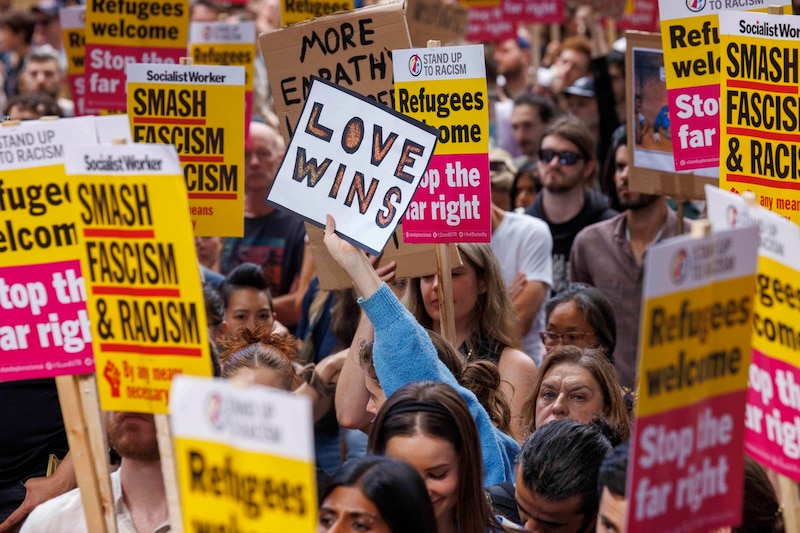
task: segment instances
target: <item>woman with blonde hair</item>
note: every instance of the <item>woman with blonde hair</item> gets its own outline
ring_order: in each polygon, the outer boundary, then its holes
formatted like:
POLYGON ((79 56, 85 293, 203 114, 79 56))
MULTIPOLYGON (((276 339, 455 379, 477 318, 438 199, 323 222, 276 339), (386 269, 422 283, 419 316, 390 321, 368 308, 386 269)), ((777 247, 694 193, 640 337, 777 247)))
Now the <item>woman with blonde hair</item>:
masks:
POLYGON ((589 348, 582 348, 572 345, 561 345, 551 349, 541 365, 532 390, 526 402, 525 415, 525 422, 528 433, 532 433, 536 428, 554 420, 567 419, 587 423, 600 416, 617 432, 622 442, 630 437, 630 420, 628 416, 621 388, 613 366, 608 360, 603 351, 589 348))
MULTIPOLYGON (((520 350, 521 343, 516 315, 498 265, 488 244, 458 244, 463 265, 452 270, 453 303, 457 345, 468 361, 485 359, 496 363, 502 381, 500 389, 505 394, 511 409, 511 426, 512 434, 518 442, 524 441, 524 426, 522 422, 526 393, 536 377, 536 366, 532 359, 520 350)), ((438 287, 438 275, 412 279, 403 302, 422 326, 440 332, 440 317, 438 287)))

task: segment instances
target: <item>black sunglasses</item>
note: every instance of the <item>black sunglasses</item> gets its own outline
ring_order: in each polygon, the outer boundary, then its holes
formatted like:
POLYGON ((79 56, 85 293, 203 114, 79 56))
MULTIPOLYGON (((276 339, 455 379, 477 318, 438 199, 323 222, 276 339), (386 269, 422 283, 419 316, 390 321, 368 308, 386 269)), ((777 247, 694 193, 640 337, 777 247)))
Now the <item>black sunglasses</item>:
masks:
POLYGON ((559 164, 570 166, 576 164, 583 157, 580 153, 572 151, 558 151, 547 149, 539 149, 538 156, 542 162, 547 163, 551 162, 554 156, 558 156, 559 164))

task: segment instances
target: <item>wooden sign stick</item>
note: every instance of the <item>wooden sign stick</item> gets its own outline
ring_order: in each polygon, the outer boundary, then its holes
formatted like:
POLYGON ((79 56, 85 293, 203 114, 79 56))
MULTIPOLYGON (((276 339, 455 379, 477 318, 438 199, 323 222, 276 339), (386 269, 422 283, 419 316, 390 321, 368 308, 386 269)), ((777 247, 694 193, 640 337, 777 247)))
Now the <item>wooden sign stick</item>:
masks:
POLYGON ((108 465, 109 460, 105 429, 100 414, 95 377, 91 374, 79 376, 61 376, 55 378, 65 427, 89 533, 117 533, 115 510, 108 465))
POLYGON ((183 524, 177 475, 177 470, 172 443, 172 435, 169 420, 169 415, 154 415, 161 465, 162 475, 166 494, 170 520, 170 528, 173 533, 183 533, 183 524))
MULTIPOLYGON (((450 255, 448 244, 436 243, 437 267, 440 323, 440 334, 454 346, 457 348, 454 315, 452 281, 452 265, 450 259, 450 255)), ((436 48, 440 47, 440 41, 436 40, 430 40, 426 43, 428 48, 436 48)))

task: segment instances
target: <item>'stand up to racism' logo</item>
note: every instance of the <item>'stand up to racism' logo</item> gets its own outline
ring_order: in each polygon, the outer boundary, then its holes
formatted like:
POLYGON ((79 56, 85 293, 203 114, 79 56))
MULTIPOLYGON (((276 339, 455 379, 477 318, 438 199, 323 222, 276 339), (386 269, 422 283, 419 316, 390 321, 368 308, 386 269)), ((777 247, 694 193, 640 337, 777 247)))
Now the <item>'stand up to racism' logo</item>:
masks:
POLYGON ((206 409, 208 421, 216 431, 222 431, 224 428, 223 403, 223 399, 221 393, 214 392, 208 396, 206 409))
POLYGON ((420 56, 417 54, 413 54, 409 59, 409 63, 408 65, 410 73, 415 77, 420 75, 422 71, 422 62, 420 56))
POLYGON ((672 260, 670 270, 672 279, 674 283, 679 284, 683 283, 687 276, 689 271, 689 259, 687 250, 682 248, 677 251, 672 260))
POLYGON ((733 228, 737 227, 738 217, 738 211, 735 205, 728 205, 725 211, 725 217, 729 227, 733 228))
POLYGON ((706 0, 686 0, 686 4, 689 10, 693 12, 700 12, 705 8, 706 4, 706 0))

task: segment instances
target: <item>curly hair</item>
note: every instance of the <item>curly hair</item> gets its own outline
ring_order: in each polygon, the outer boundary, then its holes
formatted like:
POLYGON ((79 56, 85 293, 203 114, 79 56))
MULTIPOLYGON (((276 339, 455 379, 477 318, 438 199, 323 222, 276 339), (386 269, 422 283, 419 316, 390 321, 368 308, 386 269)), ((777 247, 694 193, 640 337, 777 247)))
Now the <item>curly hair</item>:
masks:
POLYGON ((281 378, 282 387, 286 390, 294 390, 301 382, 301 378, 295 370, 294 365, 297 355, 296 342, 290 337, 273 333, 270 326, 263 324, 253 329, 244 327, 239 330, 236 336, 230 336, 220 340, 219 345, 221 351, 222 377, 230 377, 242 369, 254 369, 265 368, 276 372, 281 378))

